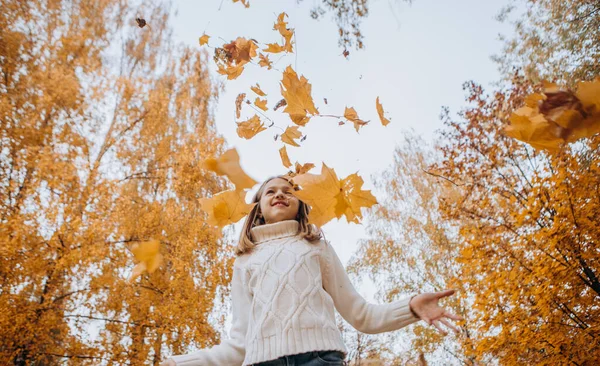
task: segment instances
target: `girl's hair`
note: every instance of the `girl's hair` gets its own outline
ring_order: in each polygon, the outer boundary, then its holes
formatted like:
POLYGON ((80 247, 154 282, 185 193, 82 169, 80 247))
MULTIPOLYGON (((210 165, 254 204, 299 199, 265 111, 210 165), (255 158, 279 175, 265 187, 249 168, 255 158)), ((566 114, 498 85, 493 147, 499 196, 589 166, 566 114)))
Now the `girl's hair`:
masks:
MULTIPOLYGON (((251 251, 256 245, 252 240, 251 228, 265 224, 264 217, 261 215, 259 202, 263 194, 266 184, 271 180, 279 178, 288 181, 294 188, 295 191, 300 189, 291 183, 289 176, 282 175, 272 177, 263 182, 254 196, 252 202, 256 203, 246 218, 241 233, 238 245, 236 249, 236 254, 240 255, 251 251)), ((299 199, 299 208, 295 220, 299 222, 299 227, 298 234, 310 242, 318 241, 322 236, 321 230, 316 225, 308 223, 308 216, 310 209, 307 204, 299 199)))

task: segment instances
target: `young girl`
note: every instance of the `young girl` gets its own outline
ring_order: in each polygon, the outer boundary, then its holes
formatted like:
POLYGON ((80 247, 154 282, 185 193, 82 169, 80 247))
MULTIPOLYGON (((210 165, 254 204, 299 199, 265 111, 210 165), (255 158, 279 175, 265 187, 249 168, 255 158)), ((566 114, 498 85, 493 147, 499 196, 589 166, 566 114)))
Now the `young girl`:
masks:
POLYGON ((396 330, 422 319, 446 335, 438 322, 457 332, 456 328, 444 318, 462 320, 438 305, 438 299, 454 294, 454 290, 422 294, 381 305, 370 304, 356 291, 331 245, 322 238, 320 229, 308 223, 309 207, 293 195, 293 187, 284 175, 268 179, 262 184, 252 201, 257 203, 246 219, 236 252, 231 289, 233 317, 229 340, 211 348, 170 358, 161 366, 252 365, 268 366, 283 365, 343 365, 347 351, 335 321, 334 308, 357 330, 372 334, 396 330))

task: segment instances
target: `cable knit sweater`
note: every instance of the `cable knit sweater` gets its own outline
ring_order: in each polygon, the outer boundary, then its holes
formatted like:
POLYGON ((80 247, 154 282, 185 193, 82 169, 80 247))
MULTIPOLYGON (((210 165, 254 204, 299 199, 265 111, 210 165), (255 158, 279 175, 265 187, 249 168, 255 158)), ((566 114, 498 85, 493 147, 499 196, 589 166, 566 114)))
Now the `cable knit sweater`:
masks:
POLYGON ((229 339, 214 347, 187 354, 172 357, 177 365, 191 366, 222 365, 249 365, 278 358, 283 356, 313 351, 332 350, 347 351, 335 321, 334 308, 356 329, 365 333, 378 333, 396 330, 419 320, 411 312, 409 306, 410 297, 388 304, 378 305, 367 303, 352 285, 342 264, 331 245, 323 240, 311 243, 298 235, 298 222, 291 220, 256 227, 251 230, 252 238, 257 247, 250 253, 242 255, 235 259, 231 291, 233 318, 229 339))

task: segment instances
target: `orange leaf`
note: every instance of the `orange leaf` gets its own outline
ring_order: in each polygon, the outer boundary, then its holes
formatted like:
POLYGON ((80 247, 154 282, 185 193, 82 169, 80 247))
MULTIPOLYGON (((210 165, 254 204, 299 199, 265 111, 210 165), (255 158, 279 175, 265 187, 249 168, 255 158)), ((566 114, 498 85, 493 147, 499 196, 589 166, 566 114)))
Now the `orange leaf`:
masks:
POLYGON ((227 190, 219 193, 210 198, 203 198, 199 200, 202 210, 208 214, 208 218, 207 223, 213 226, 217 226, 221 228, 227 225, 235 223, 248 214, 254 205, 255 204, 247 204, 245 200, 246 190, 227 190))
POLYGON ((287 15, 284 11, 278 17, 278 19, 273 28, 273 29, 278 31, 283 36, 285 40, 285 45, 284 43, 283 49, 288 52, 293 52, 293 48, 291 43, 291 39, 293 35, 293 30, 288 28, 287 29, 287 24, 284 20, 287 15))
POLYGON ((250 5, 249 4, 248 0, 233 0, 233 3, 240 2, 247 8, 249 8, 250 5))
POLYGON ((293 122, 299 125, 304 126, 310 119, 307 114, 317 115, 319 113, 314 104, 311 94, 311 85, 304 76, 298 77, 298 76, 291 66, 288 66, 284 72, 282 81, 281 92, 287 103, 287 105, 283 112, 288 113, 293 122))
POLYGON ((236 40, 224 45, 223 44, 223 49, 227 52, 230 59, 237 64, 243 64, 248 62, 257 55, 256 51, 258 47, 254 41, 246 39, 242 37, 238 37, 236 40))
POLYGON ((262 100, 261 99, 257 97, 254 103, 256 106, 264 111, 265 111, 268 109, 266 105, 267 104, 267 100, 266 99, 262 100))
POLYGON ((242 106, 242 104, 246 95, 245 93, 240 93, 236 98, 235 104, 236 108, 236 118, 240 118, 240 114, 242 106))
POLYGON ((205 160, 203 166, 207 169, 212 171, 219 175, 226 175, 235 186, 237 190, 240 190, 253 187, 257 182, 246 174, 241 167, 239 161, 239 155, 235 149, 230 149, 217 158, 210 158, 205 160))
POLYGON ((282 162, 285 167, 288 168, 292 165, 289 158, 287 152, 285 144, 279 151, 282 162))
POLYGON ((389 124, 390 122, 390 120, 386 118, 385 117, 383 108, 379 100, 379 97, 377 97, 376 100, 376 108, 380 119, 383 126, 385 126, 389 124))
POLYGON ((261 53, 259 55, 260 62, 259 60, 259 65, 262 67, 266 67, 269 69, 273 68, 272 67, 272 62, 269 60, 268 55, 265 55, 261 53))
POLYGON ((263 49, 264 52, 275 53, 279 53, 284 51, 286 49, 280 45, 276 43, 269 43, 268 45, 267 43, 267 48, 263 49))
POLYGON ((199 42, 200 46, 207 44, 210 37, 209 35, 204 34, 199 38, 199 42))
POLYGON ((289 144, 293 146, 299 147, 300 145, 295 141, 294 140, 301 137, 302 133, 299 131, 299 127, 297 126, 289 126, 281 136, 282 143, 283 142, 289 144))
POLYGON ((345 109, 344 116, 345 118, 354 123, 355 130, 358 132, 359 128, 362 126, 367 124, 369 122, 362 121, 358 116, 356 111, 352 107, 350 108, 346 107, 345 109))
POLYGON ((157 239, 145 242, 137 243, 132 246, 131 250, 135 258, 139 263, 134 268, 130 277, 130 281, 134 280, 138 277, 145 271, 152 273, 159 267, 162 260, 162 256, 159 252, 160 247, 160 243, 157 239))
POLYGON ((252 91, 256 93, 257 95, 262 96, 266 96, 266 92, 265 94, 260 88, 259 84, 257 82, 256 86, 252 86, 250 87, 252 91))
POLYGON ((300 165, 297 161, 295 164, 295 173, 299 175, 302 174, 304 174, 311 170, 311 169, 315 167, 316 166, 312 163, 306 163, 302 165, 300 165))
POLYGON ((218 69, 217 71, 219 74, 226 75, 228 80, 236 79, 243 72, 244 68, 244 63, 242 63, 236 66, 230 66, 226 68, 225 69, 222 65, 218 65, 218 69))
POLYGON ((246 121, 241 122, 237 123, 237 133, 241 138, 250 139, 260 132, 266 129, 258 116, 254 114, 254 116, 246 121))

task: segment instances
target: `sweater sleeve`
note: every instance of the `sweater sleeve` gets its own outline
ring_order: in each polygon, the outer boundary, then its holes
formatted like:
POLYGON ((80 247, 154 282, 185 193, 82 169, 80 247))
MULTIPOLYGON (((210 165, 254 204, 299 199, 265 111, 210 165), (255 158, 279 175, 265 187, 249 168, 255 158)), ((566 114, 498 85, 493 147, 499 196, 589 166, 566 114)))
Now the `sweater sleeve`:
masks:
POLYGON ((233 317, 230 332, 230 339, 224 341, 220 344, 208 349, 203 349, 192 353, 176 356, 172 356, 172 358, 178 366, 202 366, 217 365, 238 366, 242 365, 245 357, 245 340, 248 323, 248 312, 250 308, 251 296, 248 289, 244 284, 244 270, 242 266, 238 266, 237 259, 233 270, 231 294, 232 296, 232 307, 233 317))
POLYGON ((372 334, 393 331, 409 325, 420 320, 412 314, 409 305, 411 296, 391 303, 378 305, 368 303, 356 290, 352 284, 341 262, 334 249, 327 241, 323 241, 324 245, 323 250, 323 287, 333 300, 335 307, 342 317, 360 332, 372 334))

